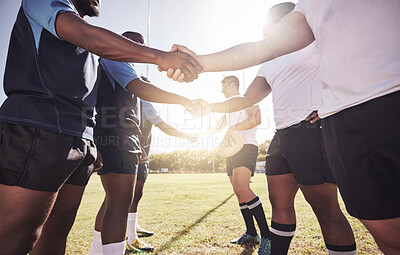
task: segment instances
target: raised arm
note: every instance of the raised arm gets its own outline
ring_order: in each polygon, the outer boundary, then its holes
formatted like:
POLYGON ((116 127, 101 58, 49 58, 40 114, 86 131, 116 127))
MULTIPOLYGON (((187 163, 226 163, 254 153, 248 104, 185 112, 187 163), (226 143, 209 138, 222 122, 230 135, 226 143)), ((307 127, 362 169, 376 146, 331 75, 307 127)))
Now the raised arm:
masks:
MULTIPOLYGON (((244 43, 216 53, 196 56, 194 52, 181 45, 173 45, 171 51, 182 51, 187 53, 196 58, 201 65, 204 72, 230 71, 243 69, 269 61, 275 58, 301 49, 312 43, 315 39, 311 29, 308 24, 304 15, 294 10, 273 26, 264 39, 260 41, 244 43)), ((181 70, 170 68, 167 73, 168 77, 181 82, 186 80, 185 75, 181 70)))
POLYGON ((212 72, 221 71, 238 70, 257 65, 283 55, 302 49, 314 41, 314 36, 305 18, 301 13, 294 11, 289 14, 276 24, 267 35, 264 40, 254 42, 250 42, 238 45, 223 51, 212 54, 199 56, 198 59, 203 68, 203 72, 212 72))
POLYGON ((110 31, 90 24, 74 13, 66 12, 58 14, 56 22, 56 29, 58 36, 62 39, 87 50, 104 58, 124 62, 149 63, 158 65, 161 70, 167 70, 168 68, 181 69, 185 76, 185 81, 190 81, 196 78, 201 71, 201 67, 195 59, 187 54, 182 52, 177 52, 171 53, 162 51, 141 45, 134 42, 110 31))

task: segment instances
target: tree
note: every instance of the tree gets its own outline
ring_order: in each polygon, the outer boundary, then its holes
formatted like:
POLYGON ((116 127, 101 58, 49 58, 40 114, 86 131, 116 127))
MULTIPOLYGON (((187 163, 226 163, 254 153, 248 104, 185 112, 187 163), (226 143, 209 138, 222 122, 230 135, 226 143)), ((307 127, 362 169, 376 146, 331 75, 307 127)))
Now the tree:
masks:
POLYGON ((258 146, 258 154, 257 161, 265 161, 265 158, 269 147, 271 142, 271 140, 266 140, 266 141, 258 146))

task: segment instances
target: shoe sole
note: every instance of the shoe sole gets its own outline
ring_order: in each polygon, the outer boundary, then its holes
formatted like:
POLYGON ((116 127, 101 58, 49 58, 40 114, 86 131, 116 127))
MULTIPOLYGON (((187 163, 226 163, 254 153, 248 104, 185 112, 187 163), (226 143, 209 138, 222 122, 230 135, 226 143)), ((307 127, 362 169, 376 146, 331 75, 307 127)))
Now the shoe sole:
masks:
POLYGON ((141 232, 137 232, 138 237, 149 237, 153 235, 155 234, 153 233, 149 233, 141 232))
POLYGON ((232 242, 232 241, 229 243, 243 246, 250 245, 254 246, 260 244, 260 242, 254 241, 252 241, 244 243, 232 242))
POLYGON ((127 250, 126 249, 125 254, 132 254, 136 253, 145 254, 149 254, 149 252, 151 252, 155 249, 144 250, 136 248, 133 248, 133 250, 127 250))

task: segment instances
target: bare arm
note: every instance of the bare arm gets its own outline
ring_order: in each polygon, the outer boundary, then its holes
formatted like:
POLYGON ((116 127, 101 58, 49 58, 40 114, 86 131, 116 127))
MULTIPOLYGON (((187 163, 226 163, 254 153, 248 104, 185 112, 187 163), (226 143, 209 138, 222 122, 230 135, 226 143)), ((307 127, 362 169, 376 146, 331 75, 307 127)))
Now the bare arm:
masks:
POLYGON ((244 96, 236 96, 229 99, 223 102, 210 104, 211 111, 216 112, 233 112, 248 108, 255 104, 259 102, 266 97, 271 93, 271 87, 267 82, 265 78, 257 76, 253 81, 248 88, 244 96))
POLYGON ((75 14, 66 12, 58 15, 56 22, 56 30, 59 37, 66 41, 83 48, 101 57, 112 60, 123 62, 150 63, 158 65, 161 70, 167 70, 168 68, 181 69, 185 76, 185 82, 197 78, 198 73, 201 72, 201 67, 197 61, 192 57, 185 53, 179 52, 171 53, 162 51, 141 45, 134 42, 110 31, 90 24, 75 14))
POLYGON ((187 109, 191 110, 192 106, 191 100, 190 100, 185 97, 172 93, 168 92, 157 87, 141 79, 135 79, 128 84, 126 88, 131 92, 137 96, 142 99, 150 102, 170 104, 178 104, 182 105, 187 109))
POLYGON ((156 125, 155 126, 159 128, 161 131, 170 136, 179 137, 183 138, 190 139, 192 136, 186 133, 180 131, 176 129, 168 124, 164 122, 161 122, 156 125))
POLYGON ((260 64, 286 54, 302 49, 314 41, 314 36, 305 18, 301 13, 295 11, 290 13, 275 25, 263 40, 255 42, 250 42, 238 45, 223 51, 207 55, 198 56, 198 59, 202 67, 204 72, 212 72, 221 71, 238 70, 260 64))
POLYGON ((255 127, 261 124, 261 114, 260 109, 258 105, 256 105, 246 109, 247 115, 248 113, 248 118, 245 120, 230 127, 229 129, 232 131, 236 131, 247 130, 255 127))

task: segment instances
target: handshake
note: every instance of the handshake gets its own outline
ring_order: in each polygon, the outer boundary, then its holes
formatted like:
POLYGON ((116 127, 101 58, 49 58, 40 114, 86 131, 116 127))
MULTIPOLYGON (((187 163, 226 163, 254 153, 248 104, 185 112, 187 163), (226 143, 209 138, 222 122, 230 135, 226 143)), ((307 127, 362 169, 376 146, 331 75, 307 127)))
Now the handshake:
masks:
POLYGON ((198 99, 190 101, 190 103, 184 105, 185 108, 193 117, 198 118, 208 114, 212 111, 210 104, 205 101, 201 99, 198 99))
POLYGON ((181 45, 174 44, 171 49, 169 53, 163 58, 163 62, 159 64, 158 69, 160 71, 167 71, 167 76, 172 79, 179 82, 191 82, 196 79, 197 79, 199 74, 203 71, 203 67, 200 64, 199 58, 194 52, 190 50, 186 47, 181 45))

